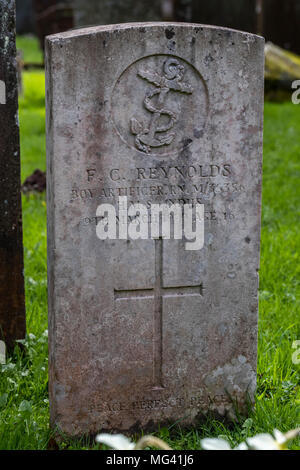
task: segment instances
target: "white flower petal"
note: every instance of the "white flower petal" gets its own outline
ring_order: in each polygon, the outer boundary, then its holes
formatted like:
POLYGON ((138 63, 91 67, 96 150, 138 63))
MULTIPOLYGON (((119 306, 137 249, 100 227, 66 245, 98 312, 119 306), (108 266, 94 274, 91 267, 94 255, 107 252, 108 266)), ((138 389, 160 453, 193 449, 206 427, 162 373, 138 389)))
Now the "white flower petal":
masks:
POLYGON ((104 433, 96 436, 96 441, 99 443, 105 444, 113 449, 118 450, 133 450, 135 446, 135 444, 133 443, 126 437, 121 434, 117 434, 113 435, 104 433))
POLYGON ((236 448, 235 446, 234 450, 248 450, 248 446, 247 445, 245 442, 240 443, 236 448))
POLYGON ((278 430, 276 429, 274 429, 273 433, 277 442, 280 444, 285 444, 287 441, 286 436, 278 430))
POLYGON ((208 450, 231 450, 231 448, 229 444, 226 440, 222 439, 212 438, 206 438, 202 440, 201 441, 201 445, 203 449, 208 450))
POLYGON ((247 439, 247 442, 250 447, 255 450, 278 450, 278 445, 277 447, 276 442, 273 437, 269 434, 259 434, 255 436, 247 439))

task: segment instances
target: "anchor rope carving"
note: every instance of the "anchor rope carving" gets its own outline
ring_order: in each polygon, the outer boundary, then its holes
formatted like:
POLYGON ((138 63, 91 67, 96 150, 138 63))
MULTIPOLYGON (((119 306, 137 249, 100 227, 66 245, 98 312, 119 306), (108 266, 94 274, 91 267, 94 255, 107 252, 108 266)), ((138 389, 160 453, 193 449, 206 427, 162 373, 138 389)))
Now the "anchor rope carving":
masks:
POLYGON ((178 119, 178 114, 171 110, 165 107, 166 98, 170 91, 179 92, 187 94, 193 93, 193 89, 188 83, 182 82, 184 73, 184 66, 180 64, 178 60, 171 58, 165 61, 163 67, 163 75, 162 76, 155 72, 144 70, 138 70, 138 77, 144 79, 156 87, 154 90, 148 90, 143 102, 144 106, 152 115, 149 125, 142 124, 136 117, 131 118, 130 125, 132 134, 135 135, 135 145, 139 150, 148 154, 151 153, 151 148, 156 148, 171 144, 175 136, 175 132, 167 133, 173 128, 178 119), (164 124, 160 123, 161 116, 167 116, 169 120, 164 124), (157 97, 155 104, 153 99, 156 95, 157 97), (163 135, 157 135, 155 134, 168 133, 163 135))

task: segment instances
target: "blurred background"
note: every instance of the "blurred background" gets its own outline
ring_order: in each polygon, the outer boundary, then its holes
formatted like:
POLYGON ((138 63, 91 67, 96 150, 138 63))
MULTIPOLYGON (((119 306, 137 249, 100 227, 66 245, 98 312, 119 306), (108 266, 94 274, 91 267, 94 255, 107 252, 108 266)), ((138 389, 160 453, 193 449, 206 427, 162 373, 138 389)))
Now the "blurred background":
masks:
POLYGON ((260 34, 279 46, 300 54, 300 36, 299 32, 300 18, 300 0, 212 0, 208 1, 202 0, 17 0, 17 34, 25 34, 29 33, 38 34, 41 41, 45 35, 63 31, 67 29, 89 25, 137 21, 157 21, 162 20, 191 22, 218 25, 260 34))
POLYGON ((300 0, 212 0, 208 1, 200 0, 16 0, 17 14, 17 34, 23 38, 18 40, 19 58, 19 66, 27 68, 43 66, 43 49, 45 36, 70 29, 93 25, 139 21, 178 21, 208 24, 228 27, 262 35, 266 38, 266 94, 269 99, 274 100, 285 99, 284 89, 290 91, 292 81, 300 77, 300 0), (30 37, 38 39, 39 45, 28 42, 30 37))

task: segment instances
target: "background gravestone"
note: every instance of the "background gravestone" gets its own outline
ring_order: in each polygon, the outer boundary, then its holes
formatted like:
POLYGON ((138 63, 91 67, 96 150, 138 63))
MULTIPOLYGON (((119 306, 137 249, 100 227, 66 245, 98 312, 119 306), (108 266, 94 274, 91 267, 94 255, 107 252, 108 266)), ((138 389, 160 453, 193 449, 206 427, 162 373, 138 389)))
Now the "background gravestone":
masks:
POLYGON ((15 5, 13 0, 0 0, 0 84, 0 92, 5 90, 5 97, 0 98, 0 210, 1 217, 0 226, 0 340, 4 340, 8 347, 13 347, 15 340, 25 338, 25 315, 24 292, 23 263, 22 228, 20 182, 20 157, 18 111, 18 91, 16 65, 15 27, 15 5))
POLYGON ((231 0, 211 0, 208 2, 204 2, 196 0, 174 0, 175 17, 177 21, 189 21, 199 23, 206 23, 211 22, 212 24, 234 28, 245 31, 255 32, 256 24, 256 19, 255 8, 256 0, 245 0, 241 1, 231 0))
POLYGON ((260 231, 264 42, 261 37, 222 28, 183 24, 147 24, 105 26, 67 32, 49 37, 46 44, 47 92, 47 169, 49 334, 49 380, 51 424, 71 436, 100 430, 127 431, 155 428, 160 424, 178 421, 183 425, 195 423, 207 411, 232 417, 235 404, 245 413, 247 400, 253 398, 256 382, 258 282, 260 231), (201 251, 185 251, 185 240, 99 240, 96 235, 96 209, 100 203, 109 203, 118 208, 118 196, 127 196, 129 205, 138 201, 150 207, 152 203, 205 204, 205 244, 201 251))
POLYGON ((300 11, 300 4, 299 0, 246 0, 239 1, 235 0, 211 0, 207 2, 196 0, 174 0, 174 19, 177 21, 187 21, 198 23, 207 24, 208 23, 233 28, 244 31, 263 34, 267 41, 270 41, 281 47, 300 54, 300 37, 299 33, 300 11))
POLYGON ((0 341, 0 364, 5 364, 6 360, 6 347, 5 343, 1 340, 0 341))
POLYGON ((162 9, 161 0, 154 0, 150 1, 146 0, 89 0, 88 2, 85 0, 74 0, 74 21, 76 26, 82 26, 100 24, 108 24, 128 22, 139 21, 154 21, 162 19, 162 9))
MULTIPOLYGON (((44 41, 46 36, 71 29, 73 26, 73 12, 74 0, 33 0, 34 11, 34 15, 36 23, 36 29, 37 35, 40 41, 40 46, 44 51, 44 41)), ((90 2, 86 2, 88 6, 90 2)))
POLYGON ((17 34, 24 34, 33 33, 36 31, 35 22, 35 16, 33 6, 33 0, 16 0, 16 24, 17 34))

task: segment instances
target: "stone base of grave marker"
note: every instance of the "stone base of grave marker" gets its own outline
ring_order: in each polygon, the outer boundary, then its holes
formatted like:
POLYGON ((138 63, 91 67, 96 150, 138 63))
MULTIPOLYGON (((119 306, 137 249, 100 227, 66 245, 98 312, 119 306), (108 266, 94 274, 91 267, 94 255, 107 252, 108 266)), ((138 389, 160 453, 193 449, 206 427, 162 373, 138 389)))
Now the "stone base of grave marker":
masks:
POLYGON ((232 418, 236 405, 240 412, 247 413, 247 402, 253 400, 256 384, 256 368, 262 147, 264 42, 261 37, 227 29, 201 25, 160 23, 133 23, 76 30, 48 37, 46 48, 47 85, 48 232, 50 409, 52 426, 71 436, 107 431, 127 432, 154 429, 163 424, 179 422, 181 426, 194 424, 209 412, 232 418), (186 251, 185 240, 160 239, 132 240, 98 240, 96 233, 96 210, 100 203, 109 203, 118 210, 119 196, 126 196, 129 207, 138 202, 150 209, 152 203, 205 205, 205 237, 203 250, 186 251))

